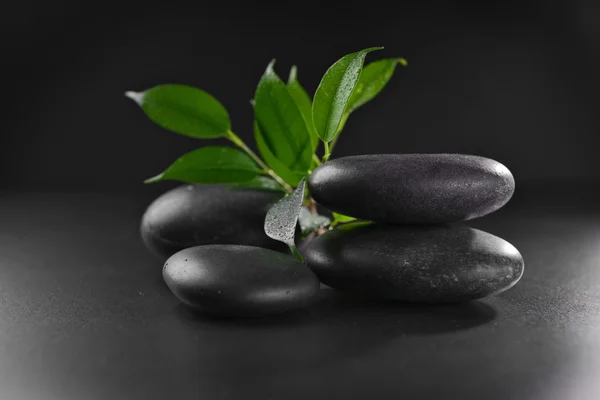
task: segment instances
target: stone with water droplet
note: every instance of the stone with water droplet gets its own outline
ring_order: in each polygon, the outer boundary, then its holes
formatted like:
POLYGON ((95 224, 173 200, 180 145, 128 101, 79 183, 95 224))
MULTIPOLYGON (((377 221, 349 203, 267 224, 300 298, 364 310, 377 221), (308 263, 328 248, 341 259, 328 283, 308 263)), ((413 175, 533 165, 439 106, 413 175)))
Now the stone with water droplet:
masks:
POLYGON ((229 316, 254 317, 287 312, 304 307, 311 303, 319 293, 320 287, 318 279, 308 267, 291 256, 272 250, 250 246, 228 245, 209 245, 189 248, 175 254, 169 258, 163 269, 163 278, 173 293, 183 302, 206 313, 221 316, 229 316))
POLYGON ((386 223, 403 224, 429 224, 462 221, 484 216, 500 208, 509 201, 514 191, 515 183, 511 172, 503 165, 491 159, 477 156, 456 154, 384 154, 380 155, 364 155, 340 158, 330 161, 315 169, 309 179, 310 193, 317 202, 333 211, 362 219, 386 223))
POLYGON ((456 302, 480 298, 504 291, 516 284, 523 272, 524 264, 521 254, 507 241, 488 233, 464 226, 396 226, 359 222, 349 224, 328 232, 312 241, 302 253, 306 262, 324 284, 345 291, 365 296, 416 302, 435 303, 456 302))

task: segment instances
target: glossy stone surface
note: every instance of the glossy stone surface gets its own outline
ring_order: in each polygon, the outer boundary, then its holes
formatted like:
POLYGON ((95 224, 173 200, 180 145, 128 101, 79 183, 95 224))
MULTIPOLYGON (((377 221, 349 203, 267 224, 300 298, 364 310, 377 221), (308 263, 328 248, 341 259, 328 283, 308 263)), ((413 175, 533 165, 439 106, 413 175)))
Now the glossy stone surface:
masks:
POLYGON ((233 245, 209 245, 189 248, 176 253, 167 260, 163 269, 163 278, 170 289, 181 301, 204 312, 220 316, 233 316, 252 317, 282 313, 304 307, 317 297, 319 290, 319 280, 308 267, 291 256, 275 251, 257 247, 233 245))
POLYGON ((264 221, 267 210, 283 195, 279 192, 242 189, 231 190, 221 185, 183 185, 165 193, 159 197, 148 207, 141 221, 141 235, 147 247, 162 256, 167 257, 183 249, 193 246, 211 244, 238 244, 285 250, 286 246, 269 238, 264 232, 264 221))
POLYGON ((453 222, 472 219, 491 213, 506 204, 514 192, 515 183, 512 175, 506 167, 493 160, 477 156, 454 154, 387 154, 355 156, 334 159, 317 168, 310 177, 309 186, 312 196, 317 202, 333 211, 367 220, 400 224, 427 224, 453 222))
POLYGON ((482 231, 464 226, 395 226, 361 222, 349 224, 331 231, 313 240, 303 254, 305 260, 323 283, 334 288, 366 296, 415 302, 434 303, 457 302, 480 298, 501 292, 513 286, 521 277, 524 267, 523 258, 516 248, 503 239, 482 231))

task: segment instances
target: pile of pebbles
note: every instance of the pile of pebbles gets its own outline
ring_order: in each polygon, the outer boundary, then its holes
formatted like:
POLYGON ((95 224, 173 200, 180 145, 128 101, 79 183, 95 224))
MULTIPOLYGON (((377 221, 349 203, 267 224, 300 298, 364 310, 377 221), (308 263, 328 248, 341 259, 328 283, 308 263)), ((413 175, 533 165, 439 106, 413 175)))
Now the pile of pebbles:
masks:
POLYGON ((276 193, 251 190, 231 190, 216 186, 185 185, 162 196, 148 208, 142 222, 142 235, 147 246, 163 256, 170 256, 163 270, 164 279, 175 295, 185 303, 209 313, 224 316, 258 316, 285 312, 308 305, 318 296, 320 283, 351 294, 375 298, 424 303, 443 303, 467 301, 499 293, 513 286, 522 276, 524 264, 520 251, 506 241, 489 233, 466 226, 461 223, 494 212, 506 204, 514 192, 514 178, 507 168, 494 160, 477 156, 454 154, 387 154, 346 157, 330 161, 315 169, 307 182, 311 196, 322 206, 332 211, 358 218, 358 221, 336 227, 301 247, 304 264, 281 251, 283 245, 269 239, 262 231, 265 212, 282 196, 276 193))

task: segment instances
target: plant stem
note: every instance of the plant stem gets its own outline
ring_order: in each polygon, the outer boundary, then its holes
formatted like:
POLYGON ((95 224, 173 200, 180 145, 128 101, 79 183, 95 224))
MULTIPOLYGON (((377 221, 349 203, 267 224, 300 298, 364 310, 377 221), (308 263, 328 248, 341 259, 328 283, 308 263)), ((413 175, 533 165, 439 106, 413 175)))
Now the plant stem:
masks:
POLYGON ((287 193, 293 192, 293 188, 288 184, 262 161, 234 132, 228 130, 227 134, 227 138, 231 141, 237 146, 249 155, 261 168, 284 188, 287 193))
POLYGON ((322 160, 322 164, 323 163, 327 162, 331 154, 331 151, 328 142, 324 142, 324 155, 322 160))
POLYGON ((303 259, 296 246, 294 245, 289 245, 289 247, 291 251, 293 256, 297 258, 300 262, 303 262, 303 259))
POLYGON ((316 166, 320 166, 322 164, 320 160, 319 159, 316 154, 313 154, 313 160, 316 166))

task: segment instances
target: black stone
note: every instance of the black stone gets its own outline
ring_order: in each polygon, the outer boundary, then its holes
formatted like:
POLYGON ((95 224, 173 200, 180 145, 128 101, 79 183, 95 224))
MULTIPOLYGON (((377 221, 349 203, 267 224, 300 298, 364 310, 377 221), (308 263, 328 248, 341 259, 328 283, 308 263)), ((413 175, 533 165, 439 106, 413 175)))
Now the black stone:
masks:
POLYGON ((345 157, 330 161, 317 168, 309 178, 310 193, 317 202, 333 211, 367 220, 400 224, 427 224, 453 222, 472 219, 491 213, 506 204, 514 192, 514 179, 508 168, 493 160, 477 156, 454 154, 387 154, 345 157))
POLYGON ((275 251, 257 247, 233 245, 209 245, 189 248, 176 253, 167 260, 163 269, 163 278, 170 289, 182 302, 208 313, 220 316, 235 316, 252 317, 282 313, 306 306, 319 294, 319 281, 307 266, 291 256, 275 251))
POLYGON ((142 219, 140 231, 143 239, 148 248, 161 255, 167 257, 183 249, 194 246, 209 244, 236 244, 257 246, 285 251, 287 247, 281 243, 271 239, 264 233, 264 221, 267 210, 283 195, 279 192, 242 189, 233 190, 221 185, 183 185, 165 193, 156 199, 147 209, 142 219))
POLYGON ((312 241, 303 254, 307 263, 323 283, 334 288, 366 296, 415 302, 433 303, 456 302, 480 298, 501 292, 513 286, 523 274, 524 264, 521 254, 507 241, 485 232, 464 226, 397 226, 358 222, 330 231, 312 241))

